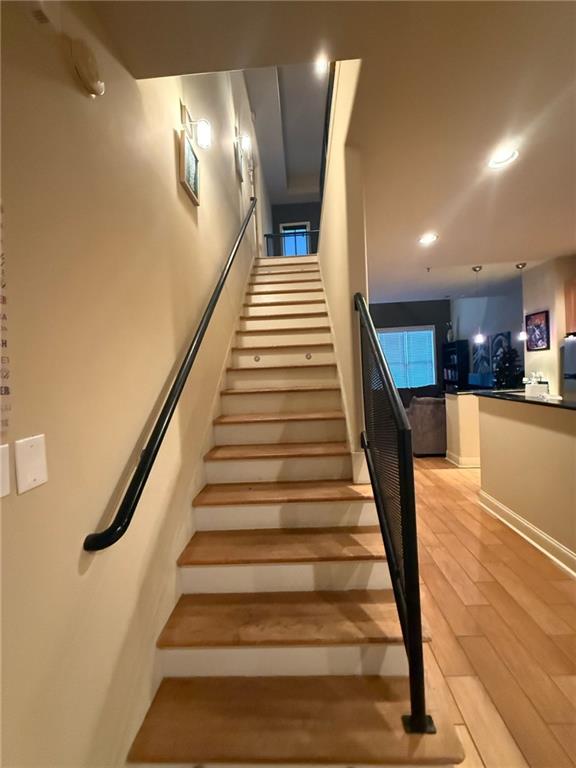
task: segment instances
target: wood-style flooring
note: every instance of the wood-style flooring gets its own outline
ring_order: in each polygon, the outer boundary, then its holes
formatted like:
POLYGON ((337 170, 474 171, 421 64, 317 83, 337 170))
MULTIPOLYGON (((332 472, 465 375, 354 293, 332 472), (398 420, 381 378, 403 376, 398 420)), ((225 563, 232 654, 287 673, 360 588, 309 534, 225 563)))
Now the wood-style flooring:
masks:
POLYGON ((463 470, 441 459, 419 459, 415 466, 420 549, 423 615, 432 640, 425 648, 428 684, 445 701, 466 751, 465 768, 570 768, 576 765, 576 581, 510 528, 484 511, 477 501, 480 470, 463 470))

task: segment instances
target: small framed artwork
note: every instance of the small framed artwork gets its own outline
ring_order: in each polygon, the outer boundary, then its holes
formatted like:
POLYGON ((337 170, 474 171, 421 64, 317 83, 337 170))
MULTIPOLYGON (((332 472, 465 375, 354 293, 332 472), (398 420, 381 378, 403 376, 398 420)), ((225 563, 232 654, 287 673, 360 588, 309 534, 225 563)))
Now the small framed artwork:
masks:
POLYGON ((180 100, 180 112, 181 122, 184 127, 190 136, 192 138, 192 120, 189 112, 187 108, 184 103, 180 100))
POLYGON ((240 182, 243 182, 244 178, 243 173, 243 154, 241 137, 239 133, 237 126, 235 129, 234 150, 235 165, 236 173, 240 182))
POLYGON ((526 315, 525 320, 525 327, 527 336, 526 343, 526 347, 527 351, 537 351, 550 349, 550 337, 549 314, 548 310, 542 311, 526 315))
POLYGON ((199 206, 199 161, 194 151, 191 138, 186 130, 182 130, 180 134, 180 156, 179 161, 180 182, 191 199, 195 206, 199 206))

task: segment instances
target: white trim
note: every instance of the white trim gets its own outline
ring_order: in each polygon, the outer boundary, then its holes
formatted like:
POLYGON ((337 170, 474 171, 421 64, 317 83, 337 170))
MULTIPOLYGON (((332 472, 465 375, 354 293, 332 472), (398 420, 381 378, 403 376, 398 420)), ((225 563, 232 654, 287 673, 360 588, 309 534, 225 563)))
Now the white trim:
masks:
POLYGON ((446 451, 446 459, 451 463, 460 468, 480 468, 480 457, 463 457, 449 451, 446 451))
POLYGON ((306 231, 310 231, 310 221, 296 221, 294 222, 285 222, 280 224, 281 232, 287 231, 283 228, 287 227, 304 226, 306 227, 306 231))
POLYGON ((479 494, 479 503, 488 513, 500 520, 538 549, 545 554, 557 565, 576 579, 576 553, 572 551, 487 493, 482 489, 479 494))

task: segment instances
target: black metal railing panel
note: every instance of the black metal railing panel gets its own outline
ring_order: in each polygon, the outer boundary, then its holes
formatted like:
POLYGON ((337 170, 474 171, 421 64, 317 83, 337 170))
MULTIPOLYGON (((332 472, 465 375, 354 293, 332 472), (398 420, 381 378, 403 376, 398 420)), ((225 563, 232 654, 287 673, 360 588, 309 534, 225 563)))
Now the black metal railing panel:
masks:
POLYGON ((282 257, 303 256, 318 253, 319 230, 310 230, 304 229, 298 230, 294 229, 278 233, 265 234, 266 248, 266 255, 269 257, 282 257))
POLYGON ((403 718, 407 731, 434 733, 435 729, 431 718, 426 715, 417 536, 411 432, 407 416, 380 345, 364 297, 358 293, 354 297, 356 309, 359 313, 364 414, 365 429, 362 435, 362 446, 365 453, 379 521, 381 529, 409 665, 411 702, 411 713, 403 718))
POLYGON ((250 205, 201 320, 174 380, 144 448, 141 453, 140 458, 113 520, 105 530, 90 534, 85 538, 83 546, 86 551, 95 551, 105 549, 119 540, 128 529, 171 420, 199 350, 227 278, 257 203, 256 198, 251 198, 250 205))

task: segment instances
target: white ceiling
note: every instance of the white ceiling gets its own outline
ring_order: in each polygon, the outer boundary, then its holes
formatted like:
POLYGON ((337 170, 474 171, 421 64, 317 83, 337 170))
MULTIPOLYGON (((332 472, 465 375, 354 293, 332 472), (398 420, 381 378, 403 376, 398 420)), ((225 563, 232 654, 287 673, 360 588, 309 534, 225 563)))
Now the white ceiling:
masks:
POLYGON ((276 203, 305 202, 319 199, 319 182, 325 107, 328 77, 315 75, 313 64, 297 64, 284 66, 245 70, 245 75, 248 92, 254 116, 262 166, 271 202, 276 203))
POLYGON ((380 57, 364 62, 348 141, 360 149, 364 162, 367 242, 371 301, 442 297, 474 291, 475 278, 469 267, 484 264, 481 281, 491 283, 517 275, 516 262, 534 263, 576 252, 576 29, 568 14, 559 13, 557 4, 471 4, 476 7, 455 17, 449 5, 432 3, 406 19, 406 26, 386 36, 380 57), (508 168, 493 172, 485 164, 492 149, 507 138, 520 141, 520 158, 508 168), (428 249, 421 246, 417 238, 429 229, 439 232, 439 241, 428 249))
MULTIPOLYGON (((511 2, 107 2, 94 5, 115 36, 124 60, 136 77, 260 67, 309 62, 323 49, 331 59, 361 58, 363 63, 348 143, 359 148, 364 161, 367 213, 366 225, 371 299, 436 298, 474 290, 471 266, 480 262, 496 281, 512 278, 516 261, 537 262, 576 252, 576 2, 511 2), (498 175, 487 171, 484 161, 492 148, 510 135, 521 140, 520 159, 498 175), (426 251, 416 243, 419 235, 430 228, 439 231, 440 240, 426 251)), ((272 126, 280 143, 277 117, 272 126)), ((285 157, 290 155, 283 135, 285 157)))

